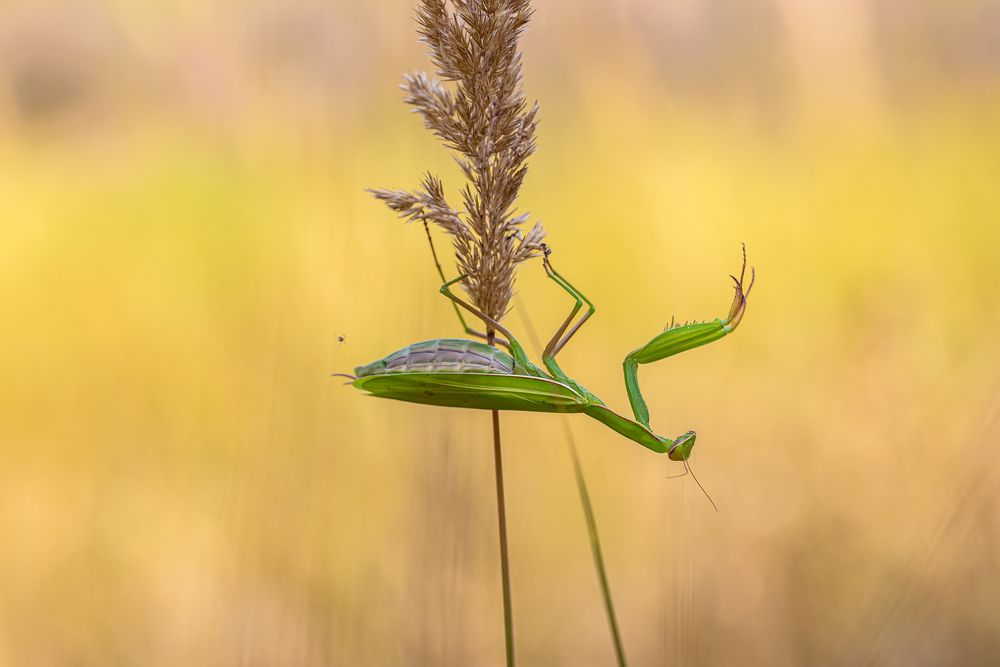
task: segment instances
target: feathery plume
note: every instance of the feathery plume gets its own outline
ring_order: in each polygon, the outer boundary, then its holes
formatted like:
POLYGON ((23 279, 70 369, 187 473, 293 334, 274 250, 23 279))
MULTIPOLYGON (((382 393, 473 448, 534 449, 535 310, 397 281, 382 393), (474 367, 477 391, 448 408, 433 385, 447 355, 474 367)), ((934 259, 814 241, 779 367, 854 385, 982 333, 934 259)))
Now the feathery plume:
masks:
POLYGON ((448 205, 440 179, 428 173, 416 191, 377 189, 369 191, 405 219, 434 222, 452 236, 459 271, 467 276, 463 285, 476 307, 498 321, 508 310, 513 291, 515 269, 518 263, 540 254, 545 233, 537 221, 526 234, 522 231, 530 215, 516 213, 515 202, 527 171, 526 161, 536 148, 537 103, 528 106, 522 89, 521 58, 517 44, 532 14, 527 0, 422 0, 417 10, 418 30, 436 68, 439 80, 421 72, 404 76, 405 102, 421 115, 426 126, 453 151, 467 181, 461 192, 463 207, 460 211, 448 205))

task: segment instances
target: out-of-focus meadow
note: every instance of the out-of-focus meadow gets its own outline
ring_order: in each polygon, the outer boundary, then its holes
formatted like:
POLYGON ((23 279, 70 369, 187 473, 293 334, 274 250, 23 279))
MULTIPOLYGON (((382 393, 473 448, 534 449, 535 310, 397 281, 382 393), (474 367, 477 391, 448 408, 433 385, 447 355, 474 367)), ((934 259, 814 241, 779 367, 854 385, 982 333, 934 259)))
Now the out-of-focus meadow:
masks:
MULTIPOLYGON (((460 333, 442 297, 420 226, 406 226, 362 191, 367 186, 411 187, 425 169, 439 173, 455 199, 461 175, 448 154, 401 104, 400 73, 430 66, 414 33, 412 1, 50 2, 6 0, 0 17, 0 665, 494 665, 502 661, 503 641, 489 416, 371 399, 329 377, 415 341, 460 333)), ((598 305, 598 313, 560 357, 564 368, 615 407, 627 411, 620 360, 671 320, 723 316, 744 240, 759 277, 740 331, 726 340, 640 370, 657 432, 699 432, 692 463, 722 510, 716 514, 690 479, 666 480, 678 467, 581 416, 571 419, 591 487, 628 655, 634 665, 838 665, 995 664, 1000 657, 1000 295, 1000 7, 991 2, 762 0, 750 2, 540 1, 524 45, 525 91, 542 105, 539 141, 520 204, 544 222, 558 267, 598 305)), ((522 665, 608 665, 613 657, 559 416, 512 413, 503 416, 517 654, 522 665)), ((540 332, 552 331, 571 304, 532 261, 520 272, 518 299, 540 332)), ((525 331, 516 309, 508 325, 525 331)))

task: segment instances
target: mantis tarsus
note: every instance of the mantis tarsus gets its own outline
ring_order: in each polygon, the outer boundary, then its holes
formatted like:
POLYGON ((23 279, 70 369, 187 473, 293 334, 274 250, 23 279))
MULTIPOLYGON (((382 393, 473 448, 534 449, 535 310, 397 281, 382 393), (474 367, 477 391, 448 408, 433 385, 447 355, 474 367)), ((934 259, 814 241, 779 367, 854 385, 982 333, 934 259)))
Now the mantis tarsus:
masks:
POLYGON ((466 325, 459 308, 464 309, 482 321, 487 328, 503 335, 495 340, 509 352, 473 340, 444 338, 415 343, 369 364, 357 367, 354 375, 337 374, 351 379, 354 386, 378 397, 432 405, 478 409, 568 413, 583 413, 599 421, 618 433, 658 453, 667 453, 670 460, 687 462, 695 443, 697 433, 689 431, 672 439, 658 436, 650 429, 648 409, 639 388, 637 374, 639 365, 651 363, 720 339, 735 330, 742 318, 755 275, 752 268, 750 282, 744 291, 746 253, 744 247, 741 277, 731 276, 735 284, 735 295, 728 315, 723 319, 673 326, 627 355, 624 362, 625 386, 635 419, 629 419, 611 410, 596 396, 566 374, 556 362, 556 356, 595 311, 593 304, 554 269, 545 247, 543 266, 547 276, 573 297, 575 305, 541 353, 545 371, 530 361, 516 338, 503 325, 452 293, 450 287, 466 278, 464 274, 443 284, 439 292, 452 301, 467 333, 479 337, 486 337, 466 325), (585 304, 586 312, 576 321, 585 304))

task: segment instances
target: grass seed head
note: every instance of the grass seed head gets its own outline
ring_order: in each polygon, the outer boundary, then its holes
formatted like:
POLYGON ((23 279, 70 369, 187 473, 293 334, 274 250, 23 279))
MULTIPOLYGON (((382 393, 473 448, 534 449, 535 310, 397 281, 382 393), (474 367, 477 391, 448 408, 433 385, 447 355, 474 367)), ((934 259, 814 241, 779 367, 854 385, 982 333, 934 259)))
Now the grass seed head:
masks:
POLYGON ((440 178, 427 173, 416 191, 377 189, 370 192, 406 220, 432 221, 452 237, 459 272, 468 276, 462 283, 476 307, 498 321, 507 313, 512 296, 517 264, 540 253, 545 232, 537 221, 524 233, 531 216, 516 211, 516 199, 527 171, 527 159, 536 149, 537 104, 528 105, 522 89, 521 58, 517 43, 532 16, 528 0, 422 0, 417 10, 418 31, 437 70, 437 79, 420 72, 404 76, 405 101, 423 116, 425 126, 457 154, 456 159, 467 181, 461 192, 463 207, 457 210, 448 204, 440 178))

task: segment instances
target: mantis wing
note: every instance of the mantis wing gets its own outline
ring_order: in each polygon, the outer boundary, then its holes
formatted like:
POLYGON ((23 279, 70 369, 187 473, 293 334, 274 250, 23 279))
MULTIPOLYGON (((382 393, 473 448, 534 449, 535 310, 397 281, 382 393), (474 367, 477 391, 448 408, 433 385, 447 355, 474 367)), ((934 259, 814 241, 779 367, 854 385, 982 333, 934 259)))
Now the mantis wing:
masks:
POLYGON ((355 386, 376 396, 411 402, 451 407, 498 410, 512 410, 542 412, 581 412, 587 404, 586 400, 570 387, 548 379, 528 376, 487 373, 399 373, 363 377, 353 382, 355 386))

